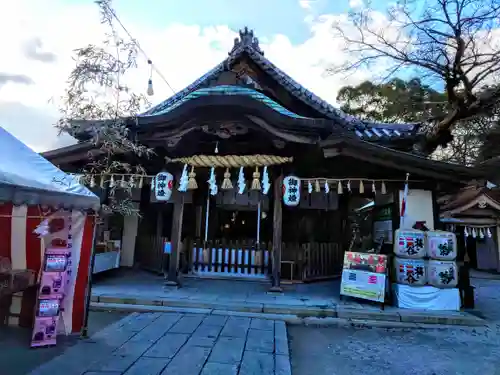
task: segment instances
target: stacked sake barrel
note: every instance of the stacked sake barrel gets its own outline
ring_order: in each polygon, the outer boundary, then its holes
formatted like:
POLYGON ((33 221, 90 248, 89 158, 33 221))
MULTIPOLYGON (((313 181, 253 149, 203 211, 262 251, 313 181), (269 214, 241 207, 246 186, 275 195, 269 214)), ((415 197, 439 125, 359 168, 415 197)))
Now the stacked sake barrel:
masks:
POLYGON ((396 256, 394 260, 394 281, 399 284, 414 286, 420 286, 429 285, 438 288, 452 288, 456 287, 458 279, 458 269, 455 261, 457 254, 457 243, 455 234, 450 232, 438 231, 432 231, 424 232, 419 230, 409 229, 401 229, 396 231, 394 247, 394 252, 396 256))
POLYGON ((457 251, 457 243, 456 236, 453 232, 437 231, 430 231, 426 233, 426 239, 427 255, 429 259, 427 263, 428 284, 437 288, 453 288, 457 286, 458 280, 458 268, 456 263, 457 251))
POLYGON ((425 245, 426 243, 425 232, 419 230, 409 229, 398 229, 395 234, 394 249, 395 256, 394 263, 394 281, 399 284, 414 286, 424 286, 427 282, 427 269, 425 259, 427 254, 425 245))

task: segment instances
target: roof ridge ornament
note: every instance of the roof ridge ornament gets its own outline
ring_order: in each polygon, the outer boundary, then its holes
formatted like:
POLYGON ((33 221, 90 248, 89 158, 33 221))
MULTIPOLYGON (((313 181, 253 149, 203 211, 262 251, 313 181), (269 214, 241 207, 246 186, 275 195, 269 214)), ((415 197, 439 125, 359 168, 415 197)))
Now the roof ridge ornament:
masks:
POLYGON ((258 38, 254 36, 254 32, 246 27, 239 31, 239 39, 237 36, 234 40, 234 44, 232 50, 227 54, 230 56, 234 54, 242 48, 246 47, 250 47, 262 55, 264 55, 264 53, 260 47, 258 38))

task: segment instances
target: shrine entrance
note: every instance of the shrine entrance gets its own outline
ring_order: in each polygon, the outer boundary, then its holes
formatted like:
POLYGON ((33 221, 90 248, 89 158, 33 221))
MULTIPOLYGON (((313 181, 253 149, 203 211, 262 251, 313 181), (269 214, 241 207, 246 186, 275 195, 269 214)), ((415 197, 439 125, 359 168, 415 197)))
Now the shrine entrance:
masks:
POLYGON ((269 217, 269 198, 258 191, 248 190, 240 195, 234 182, 232 189, 220 190, 214 198, 207 193, 209 201, 206 206, 204 239, 195 240, 189 248, 192 248, 190 273, 199 276, 213 276, 266 279, 271 271, 272 234, 273 230, 272 223, 269 217))

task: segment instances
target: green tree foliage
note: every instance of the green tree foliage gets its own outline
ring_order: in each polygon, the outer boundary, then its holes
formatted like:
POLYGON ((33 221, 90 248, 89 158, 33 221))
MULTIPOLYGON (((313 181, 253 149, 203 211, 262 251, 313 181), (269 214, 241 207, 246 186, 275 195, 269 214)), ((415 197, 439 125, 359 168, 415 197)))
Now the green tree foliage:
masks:
MULTIPOLYGON (((375 83, 367 80, 356 86, 347 86, 342 88, 337 95, 337 101, 341 106, 342 110, 365 120, 392 123, 404 123, 421 122, 444 115, 449 110, 449 104, 446 93, 440 92, 425 84, 418 78, 411 79, 407 81, 395 77, 386 83, 375 83)), ((446 147, 438 147, 430 157, 445 161, 467 165, 471 165, 475 163, 482 150, 484 141, 494 122, 494 117, 482 116, 471 119, 460 121, 452 130, 453 138, 446 147)))
POLYGON ((437 91, 424 84, 417 78, 406 81, 395 77, 388 82, 379 84, 370 81, 366 81, 356 86, 347 86, 342 88, 337 95, 337 100, 341 105, 343 111, 367 120, 383 122, 402 123, 420 122, 423 119, 442 115, 446 112, 448 104, 446 94, 437 91))

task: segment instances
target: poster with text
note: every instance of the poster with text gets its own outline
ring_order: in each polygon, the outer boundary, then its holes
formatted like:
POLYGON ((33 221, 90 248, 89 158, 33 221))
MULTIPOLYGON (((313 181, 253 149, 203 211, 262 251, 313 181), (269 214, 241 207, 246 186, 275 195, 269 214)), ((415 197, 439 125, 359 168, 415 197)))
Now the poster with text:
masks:
POLYGON ((358 270, 344 269, 342 275, 340 294, 346 296, 364 299, 377 302, 383 303, 385 299, 386 274, 375 273, 358 270))

